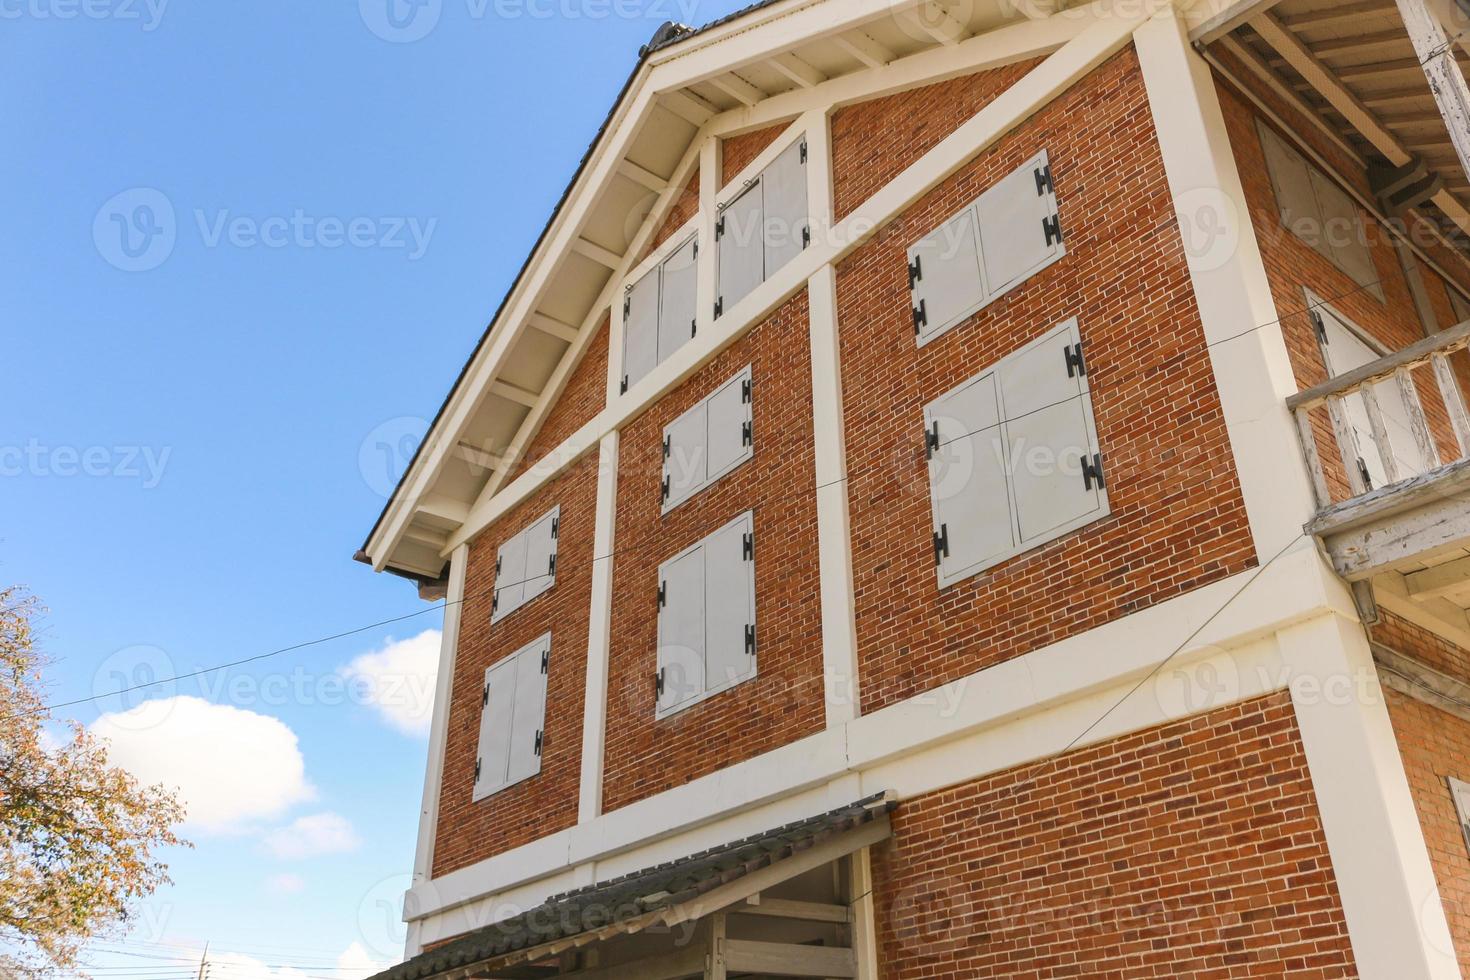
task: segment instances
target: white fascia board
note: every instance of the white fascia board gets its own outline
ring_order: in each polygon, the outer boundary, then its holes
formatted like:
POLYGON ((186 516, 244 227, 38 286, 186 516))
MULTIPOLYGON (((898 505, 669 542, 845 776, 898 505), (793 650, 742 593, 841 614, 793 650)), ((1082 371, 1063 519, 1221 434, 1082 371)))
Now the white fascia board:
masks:
POLYGON ((443 553, 468 541, 596 445, 603 436, 626 425, 802 289, 821 267, 836 263, 866 242, 893 218, 1130 42, 1133 31, 1157 10, 1168 8, 1168 0, 1141 0, 1138 9, 1127 16, 1105 17, 1091 22, 1078 35, 991 102, 828 231, 814 227, 812 245, 653 370, 570 437, 542 463, 503 488, 494 498, 477 501, 463 525, 450 538, 443 553))
POLYGON ((1032 652, 619 809, 564 831, 412 889, 416 918, 430 918, 460 904, 484 899, 580 864, 598 862, 710 824, 739 812, 860 773, 864 790, 882 789, 877 779, 891 780, 907 796, 927 793, 1031 761, 1074 742, 1075 748, 1283 687, 1290 677, 1258 657, 1275 657, 1274 634, 1323 616, 1357 620, 1349 594, 1306 538, 1267 568, 1249 570, 1032 652), (1006 745, 1005 752, 949 758, 944 767, 914 765, 917 758, 982 732, 1006 745), (1127 691, 1134 691, 1116 717, 1104 711, 1127 691), (914 776, 898 777, 909 766, 914 776))

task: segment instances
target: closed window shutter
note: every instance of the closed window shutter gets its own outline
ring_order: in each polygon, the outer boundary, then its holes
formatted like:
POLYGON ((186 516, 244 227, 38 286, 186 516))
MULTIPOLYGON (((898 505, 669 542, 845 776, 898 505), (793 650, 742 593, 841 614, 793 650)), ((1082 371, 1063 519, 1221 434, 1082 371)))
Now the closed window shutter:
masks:
POLYGON ((703 694, 705 687, 705 605, 706 601, 704 549, 702 543, 659 567, 659 583, 657 708, 661 715, 703 694))
POLYGON ((666 451, 663 468, 663 511, 670 510, 705 485, 708 459, 707 435, 708 429, 708 404, 702 401, 678 418, 665 429, 666 451))
POLYGON ((659 270, 655 268, 646 274, 632 286, 625 297, 624 314, 624 348, 623 363, 624 381, 629 387, 648 374, 658 362, 657 352, 660 279, 659 270))
POLYGON ((1102 479, 1088 476, 1095 464, 1090 408, 1084 396, 1085 376, 1070 365, 1069 354, 1081 345, 1075 327, 1052 334, 1001 364, 1000 375, 1010 473, 1016 506, 1018 538, 1022 547, 1040 541, 1059 529, 1101 509, 1102 479))
POLYGON ((1259 132, 1268 170, 1281 219, 1286 227, 1305 239, 1313 236, 1321 220, 1309 166, 1304 158, 1284 142, 1274 131, 1261 125, 1259 132))
POLYGON ((750 676, 754 667, 754 544, 752 515, 747 513, 707 538, 704 544, 706 603, 706 664, 704 689, 706 693, 724 689, 750 676))
POLYGON ((525 575, 526 579, 522 605, 554 586, 559 525, 559 506, 534 524, 524 532, 526 539, 525 575))
POLYGON ((1313 186, 1322 220, 1320 251, 1361 286, 1377 288, 1378 277, 1364 234, 1358 207, 1349 195, 1319 172, 1314 169, 1311 174, 1313 186))
POLYGON ((921 240, 909 250, 909 272, 915 329, 921 340, 934 336, 963 319, 984 304, 986 293, 981 265, 974 207, 970 206, 921 240))
POLYGON ((511 750, 511 736, 516 695, 516 657, 511 657, 492 666, 485 673, 482 701, 476 775, 472 799, 476 801, 488 796, 507 785, 511 750))
POLYGON ((764 217, 764 277, 768 278, 798 255, 807 245, 809 233, 809 219, 805 140, 789 145, 762 174, 764 217))
POLYGON ((931 404, 925 411, 926 437, 934 518, 935 550, 943 583, 963 577, 978 566, 1011 550, 1016 543, 1007 483, 999 404, 994 371, 986 373, 931 404))
POLYGON ((981 246, 988 300, 992 300, 1020 283, 1063 253, 1062 234, 1047 154, 1043 152, 987 190, 977 202, 981 246))
POLYGON ((513 784, 540 772, 550 647, 550 638, 548 634, 522 650, 513 658, 515 673, 514 711, 509 740, 507 784, 513 784))
POLYGON ((751 367, 748 366, 708 398, 707 474, 705 483, 712 483, 750 457, 753 452, 752 404, 753 400, 751 393, 752 376, 751 367))
POLYGON ((697 306, 696 295, 697 279, 696 240, 692 237, 673 252, 660 266, 662 278, 657 348, 657 359, 660 363, 669 357, 693 337, 697 306))
POLYGON ((492 606, 492 623, 501 620, 523 604, 525 595, 526 573, 526 551, 527 541, 524 533, 518 533, 501 545, 498 555, 492 606))
POLYGON ((1447 777, 1447 782, 1455 807, 1458 820, 1468 849, 1470 847, 1470 784, 1454 777, 1447 777))
MULTIPOLYGON (((1389 437, 1389 448, 1397 467, 1399 480, 1425 472, 1427 466, 1419 452, 1405 405, 1396 383, 1391 379, 1377 383, 1373 388, 1389 437)), ((1336 312, 1327 306, 1314 307, 1315 323, 1320 325, 1319 341, 1323 352, 1324 363, 1330 376, 1340 376, 1377 360, 1380 356, 1353 332, 1336 312)), ((1344 400, 1343 405, 1357 442, 1357 451, 1373 487, 1383 487, 1389 482, 1361 395, 1353 394, 1344 400)))
POLYGON ((717 242, 719 279, 718 308, 721 313, 728 311, 764 281, 763 206, 763 190, 758 178, 755 183, 725 208, 718 219, 717 242))

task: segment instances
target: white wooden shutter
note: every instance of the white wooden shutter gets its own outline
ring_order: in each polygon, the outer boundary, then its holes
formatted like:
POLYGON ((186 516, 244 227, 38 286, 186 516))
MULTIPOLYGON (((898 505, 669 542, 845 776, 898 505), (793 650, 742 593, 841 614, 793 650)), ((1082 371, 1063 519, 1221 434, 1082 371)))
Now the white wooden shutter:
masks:
POLYGON ((559 526, 559 505, 524 531, 526 539, 525 580, 524 593, 521 602, 522 606, 554 586, 559 526))
POLYGON ((517 653, 513 659, 515 666, 514 712, 510 731, 507 785, 513 784, 540 772, 551 634, 546 634, 517 653))
POLYGON ((752 367, 748 365, 709 397, 707 417, 708 429, 705 485, 711 484, 753 456, 752 367))
POLYGON ((658 362, 657 344, 660 295, 660 270, 656 268, 647 273, 632 286, 624 298, 623 388, 633 385, 650 371, 658 362))
POLYGON ((977 203, 980 238, 988 301, 1000 296, 1064 254, 1060 221, 1047 154, 1043 151, 981 195, 977 203))
POLYGON ((1289 229, 1305 238, 1322 221, 1312 183, 1310 167, 1302 156, 1284 142, 1280 136, 1263 124, 1258 124, 1258 130, 1282 223, 1289 229))
POLYGON ((657 713, 660 717, 703 694, 705 687, 705 558, 702 543, 689 549, 662 565, 659 570, 657 713))
MULTIPOLYGON (((1354 370, 1378 359, 1380 355, 1354 333, 1344 320, 1328 306, 1314 306, 1313 324, 1320 328, 1318 336, 1326 368, 1330 376, 1336 377, 1354 370)), ((1390 379, 1372 386, 1390 439, 1389 449, 1397 468, 1397 478, 1402 480, 1423 472, 1428 468, 1419 451, 1402 397, 1395 382, 1390 379)), ((1343 403, 1357 442, 1357 452, 1374 487, 1383 487, 1389 482, 1363 400, 1358 393, 1347 397, 1343 403)))
POLYGON ((729 687, 752 675, 755 662, 754 557, 753 514, 747 512, 706 539, 704 545, 706 601, 706 652, 705 693, 712 693, 729 687))
POLYGON ((1470 784, 1454 777, 1446 777, 1446 781, 1454 803, 1458 819, 1467 848, 1470 848, 1470 784))
POLYGON ((785 149, 762 173, 760 181, 763 190, 764 278, 768 278, 802 252, 809 240, 808 189, 806 167, 806 143, 804 138, 785 149))
POLYGON ((763 207, 763 192, 759 179, 721 212, 717 225, 717 243, 719 278, 717 309, 720 314, 731 309, 764 280, 763 207))
POLYGON ((999 371, 1009 467, 1017 519, 1017 536, 1022 547, 1043 541, 1103 510, 1104 504, 1102 459, 1096 447, 1078 331, 1074 320, 1003 361, 999 371))
POLYGON ((702 401, 671 422, 664 432, 664 453, 662 495, 662 510, 667 512, 702 488, 706 482, 708 455, 708 402, 702 401))
POLYGON ((498 551, 492 603, 492 623, 499 621, 523 604, 525 594, 526 574, 526 552, 527 540, 524 533, 517 533, 501 545, 498 551))
POLYGON ((1006 480, 1004 450, 995 375, 993 371, 974 378, 932 403, 925 409, 926 437, 934 528, 934 544, 942 586, 961 579, 988 562, 1010 551, 1016 543, 1006 480))
POLYGON ((692 237, 677 248, 659 267, 662 276, 657 347, 657 362, 664 361, 693 337, 696 317, 697 255, 696 237, 692 237))
POLYGON ((984 303, 986 292, 981 266, 974 206, 969 206, 911 247, 908 252, 909 274, 915 331, 921 344, 962 320, 984 303))
POLYGON ((1312 169, 1311 176, 1322 222, 1320 251, 1358 284, 1381 294, 1376 270, 1366 240, 1359 210, 1352 198, 1336 184, 1319 171, 1312 169))
POLYGON ((512 656, 492 666, 485 672, 474 789, 472 799, 477 802, 507 785, 513 715, 516 695, 516 657, 512 656))

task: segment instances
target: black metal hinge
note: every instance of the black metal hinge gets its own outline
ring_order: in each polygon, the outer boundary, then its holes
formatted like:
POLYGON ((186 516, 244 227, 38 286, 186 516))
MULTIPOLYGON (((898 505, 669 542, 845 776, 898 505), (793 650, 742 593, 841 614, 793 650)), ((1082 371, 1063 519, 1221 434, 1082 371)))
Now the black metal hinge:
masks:
POLYGON ((723 296, 718 297, 714 305, 714 317, 717 319, 721 317, 723 313, 723 296))
POLYGON ((803 249, 809 247, 811 242, 811 234, 809 226, 804 226, 802 230, 802 245, 803 249))
POLYGON ((544 675, 548 673, 549 663, 549 650, 547 650, 542 652, 541 661, 541 671, 544 675))
POLYGON ((742 554, 744 560, 753 560, 753 532, 747 532, 743 535, 742 554))
POLYGON ((1038 196, 1046 193, 1054 191, 1054 187, 1050 165, 1048 164, 1043 167, 1035 170, 1035 176, 1038 196))
POLYGON ((663 458, 666 460, 671 456, 671 435, 665 434, 663 441, 663 458))
POLYGON ((497 556, 495 567, 495 572, 498 576, 500 574, 503 560, 500 556, 497 556))
POLYGON ((1356 462, 1359 474, 1366 490, 1373 490, 1374 484, 1365 461, 1362 457, 1358 457, 1356 462))
POLYGON ((917 307, 913 307, 913 313, 914 331, 916 335, 920 334, 922 328, 928 324, 926 300, 921 299, 917 307))
POLYGON ((655 675, 655 683, 656 695, 661 697, 665 689, 665 668, 660 668, 655 675))
POLYGON ((555 576, 557 561, 557 555, 554 553, 549 556, 549 561, 548 576, 555 576))
POLYGON ((722 238, 725 231, 725 219, 722 215, 717 221, 715 225, 715 237, 717 241, 722 238))
POLYGON ((542 754, 544 732, 539 730, 536 734, 534 746, 534 754, 539 758, 542 754))
POLYGON ((931 459, 940 447, 939 422, 935 420, 925 433, 926 458, 931 459))
POLYGON ((752 383, 750 379, 742 379, 742 403, 747 404, 751 403, 752 397, 752 383))
POLYGON ((620 384, 620 394, 626 394, 629 384, 629 380, 627 375, 624 375, 620 384))
POLYGON ((922 263, 922 255, 916 255, 913 260, 908 266, 909 287, 912 292, 917 282, 922 280, 923 276, 922 263))
POLYGON ((1079 376, 1086 377, 1086 366, 1080 341, 1064 348, 1066 369, 1069 378, 1079 376))
POLYGON ((661 500, 665 502, 669 499, 670 495, 671 487, 670 477, 666 476, 661 479, 661 500))
POLYGON ((1324 345, 1328 343, 1324 320, 1317 309, 1310 309, 1309 316, 1311 323, 1320 343, 1324 345))
POLYGON ((1047 246, 1063 242, 1063 236, 1058 215, 1054 215, 1042 220, 1043 229, 1045 236, 1045 241, 1047 246))
POLYGON ((933 544, 936 564, 940 564, 943 558, 948 557, 950 553, 947 530, 947 524, 941 524, 940 530, 933 535, 933 544))
POLYGON ((808 144, 804 139, 800 145, 799 155, 801 164, 804 164, 808 162, 808 144))
POLYGON ((1090 490, 1095 489, 1105 489, 1105 484, 1101 454, 1093 454, 1091 461, 1084 456, 1081 461, 1085 489, 1090 490))
POLYGON ((631 308, 631 299, 630 295, 625 295, 625 299, 623 305, 623 314, 625 321, 630 314, 631 308))
POLYGON ((664 608, 666 604, 667 595, 665 582, 660 582, 657 592, 657 602, 659 608, 664 608))
POLYGON ((482 690, 482 708, 488 705, 488 696, 489 688, 487 683, 482 690))
POLYGON ((552 521, 551 535, 554 541, 559 537, 559 517, 554 517, 552 521))
POLYGON ((492 596, 492 614, 498 612, 499 596, 499 590, 496 590, 492 596))
POLYGON ((697 320, 691 320, 691 338, 697 335, 697 320))
POLYGON ((481 777, 482 759, 477 758, 475 765, 474 774, 475 781, 478 783, 481 777))
POLYGON ((699 254, 699 242, 697 239, 693 242, 692 249, 692 257, 697 259, 699 254))
POLYGON ((746 421, 742 423, 742 445, 749 446, 753 444, 753 435, 752 422, 746 421))
POLYGON ((745 652, 749 655, 754 656, 756 651, 755 627, 752 623, 745 626, 745 652))

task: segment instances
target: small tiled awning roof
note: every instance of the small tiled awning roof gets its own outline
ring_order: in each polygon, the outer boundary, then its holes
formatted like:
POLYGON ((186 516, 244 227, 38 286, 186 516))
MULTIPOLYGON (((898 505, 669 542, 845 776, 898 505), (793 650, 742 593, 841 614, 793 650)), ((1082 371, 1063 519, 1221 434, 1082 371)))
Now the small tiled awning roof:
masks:
POLYGON ((591 886, 555 895, 539 906, 520 915, 474 931, 376 975, 370 980, 426 980, 536 946, 610 930, 620 933, 638 931, 636 921, 690 901, 727 884, 886 816, 897 805, 880 793, 832 811, 591 886))

